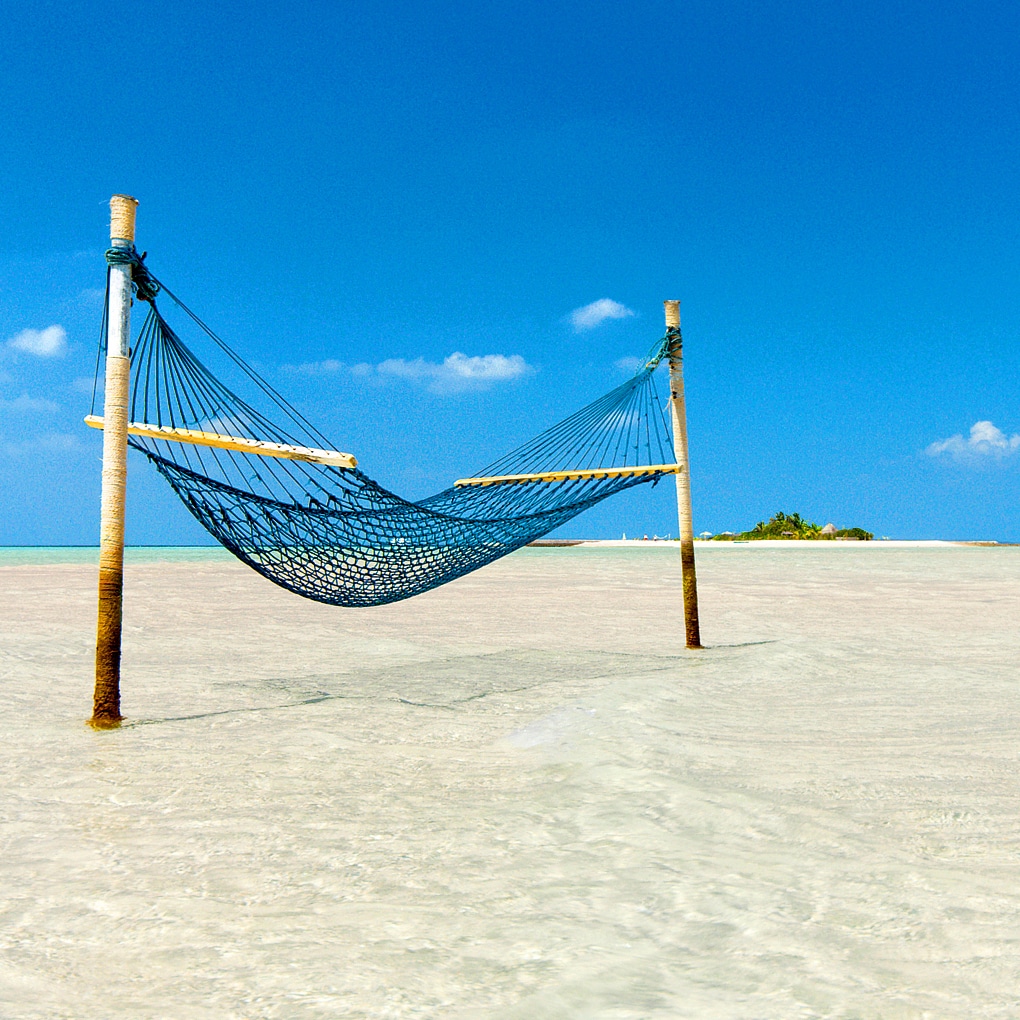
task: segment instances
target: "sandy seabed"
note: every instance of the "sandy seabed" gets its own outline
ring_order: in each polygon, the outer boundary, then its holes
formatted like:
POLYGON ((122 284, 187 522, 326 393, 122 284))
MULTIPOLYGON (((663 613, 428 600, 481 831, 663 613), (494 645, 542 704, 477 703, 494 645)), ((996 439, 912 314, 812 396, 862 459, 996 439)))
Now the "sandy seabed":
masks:
POLYGON ((301 601, 218 554, 151 554, 131 559, 127 575, 123 730, 95 733, 82 724, 90 708, 96 570, 90 563, 0 556, 0 668, 4 695, 0 812, 0 1016, 20 1020, 335 1018, 607 1018, 1016 1018, 1020 1002, 1020 549, 840 547, 722 550, 698 547, 705 651, 684 651, 676 547, 529 549, 433 593, 379 610, 340 610, 301 601))

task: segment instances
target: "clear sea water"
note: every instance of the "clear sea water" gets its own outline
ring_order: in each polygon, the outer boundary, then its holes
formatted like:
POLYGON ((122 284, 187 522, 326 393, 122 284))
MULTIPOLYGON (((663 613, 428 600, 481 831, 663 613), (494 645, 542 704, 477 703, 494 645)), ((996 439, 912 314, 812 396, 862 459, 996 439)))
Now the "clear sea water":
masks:
POLYGON ((1017 1017, 1020 1001, 1020 549, 878 547, 835 548, 698 548, 705 651, 682 649, 676 550, 668 547, 528 550, 425 597, 377 610, 342 611, 302 601, 270 585, 217 550, 135 550, 128 557, 124 671, 125 728, 105 734, 87 729, 94 619, 94 550, 0 550, 0 673, 6 710, 0 720, 0 1017, 43 1018, 604 1018, 1017 1017))
MULTIPOLYGON (((64 564, 99 564, 99 547, 62 546, 46 547, 39 546, 27 547, 0 546, 0 567, 8 566, 64 564)), ((220 546, 186 547, 143 546, 125 548, 125 563, 132 563, 233 561, 232 555, 220 546)))

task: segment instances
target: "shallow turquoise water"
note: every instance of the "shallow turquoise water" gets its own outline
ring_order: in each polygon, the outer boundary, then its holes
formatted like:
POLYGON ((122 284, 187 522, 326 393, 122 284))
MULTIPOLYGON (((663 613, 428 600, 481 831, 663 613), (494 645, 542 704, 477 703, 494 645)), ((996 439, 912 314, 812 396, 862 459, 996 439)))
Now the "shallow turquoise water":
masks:
POLYGON ((86 729, 94 645, 95 573, 91 561, 14 564, 0 572, 0 743, 5 748, 0 793, 0 1015, 25 1020, 395 1020, 738 1020, 1016 1018, 1020 937, 1020 548, 746 548, 698 550, 705 652, 683 651, 676 549, 582 547, 525 551, 419 599, 373 610, 338 610, 295 599, 216 550, 151 550, 126 573, 123 730, 105 734, 86 729))
MULTIPOLYGON (((30 547, 0 547, 0 566, 64 564, 98 564, 99 547, 86 547, 66 546, 48 547, 34 546, 30 547)), ((125 552, 125 563, 135 563, 217 561, 234 559, 231 553, 219 546, 197 547, 147 547, 126 547, 125 552)))

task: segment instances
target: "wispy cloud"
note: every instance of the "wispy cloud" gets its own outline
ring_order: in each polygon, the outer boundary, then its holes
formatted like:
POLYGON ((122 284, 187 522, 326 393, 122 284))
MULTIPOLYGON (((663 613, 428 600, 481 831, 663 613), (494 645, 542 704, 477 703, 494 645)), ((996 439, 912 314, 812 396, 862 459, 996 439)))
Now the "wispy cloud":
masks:
POLYGON ((635 356, 627 356, 617 359, 614 363, 614 367, 622 371, 630 373, 634 373, 645 364, 646 360, 635 356))
POLYGON ((281 366, 282 370, 288 373, 309 376, 335 375, 343 371, 346 366, 343 362, 335 359, 326 359, 321 361, 298 364, 286 364, 281 366))
MULTIPOLYGON (((519 355, 490 354, 478 356, 469 356, 456 351, 440 363, 429 362, 421 358, 410 360, 400 358, 383 361, 374 368, 374 373, 381 377, 395 378, 425 384, 434 392, 450 392, 485 389, 495 384, 511 381, 528 375, 536 371, 519 355)), ((356 375, 371 374, 364 370, 370 366, 360 365, 354 369, 356 375)))
POLYGON ((1020 451, 1020 433, 1008 437, 990 421, 978 421, 971 427, 969 436, 965 439, 962 434, 956 434, 946 439, 932 443, 926 449, 927 454, 934 457, 948 457, 960 463, 977 463, 1003 459, 1017 455, 1020 451))
POLYGON ((0 408, 12 410, 18 412, 45 413, 52 413, 60 410, 60 405, 45 399, 31 397, 27 394, 23 394, 11 400, 0 399, 0 408))
POLYGON ((569 319, 575 331, 580 332, 592 329, 609 319, 618 319, 633 317, 636 313, 617 301, 607 298, 602 298, 582 307, 576 309, 570 313, 569 319))
POLYGON ((61 325, 55 324, 40 330, 30 329, 23 330, 7 341, 7 346, 12 349, 40 357, 47 358, 64 356, 67 349, 67 333, 61 325))
POLYGON ((77 434, 57 433, 50 433, 39 437, 37 442, 42 449, 55 452, 61 452, 79 449, 82 445, 80 438, 77 434))
POLYGON ((85 288, 78 292, 77 298, 79 305, 89 310, 93 310, 102 307, 105 297, 105 288, 85 288))
POLYGON ((419 358, 411 360, 402 358, 387 359, 377 364, 363 362, 350 365, 335 359, 299 364, 287 364, 280 367, 289 374, 313 377, 329 376, 347 373, 355 379, 382 382, 400 380, 425 386, 433 392, 442 393, 484 389, 528 375, 536 371, 519 355, 491 354, 476 356, 455 352, 439 363, 419 358))
POLYGON ((79 449, 83 446, 79 438, 76 434, 56 433, 49 433, 41 435, 28 437, 18 441, 8 441, 5 436, 0 436, 0 456, 23 457, 37 456, 41 453, 65 453, 79 449))

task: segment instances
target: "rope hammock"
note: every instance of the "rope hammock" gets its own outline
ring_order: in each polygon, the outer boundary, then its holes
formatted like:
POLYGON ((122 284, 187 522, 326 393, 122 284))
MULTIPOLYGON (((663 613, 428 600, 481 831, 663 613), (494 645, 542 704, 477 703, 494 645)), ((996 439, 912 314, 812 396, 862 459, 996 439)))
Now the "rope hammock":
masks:
MULTIPOLYGON (((359 470, 354 456, 341 452, 152 274, 134 248, 111 248, 108 263, 131 263, 135 296, 150 306, 131 353, 134 377, 129 414, 129 443, 151 461, 202 526, 234 555, 273 582, 303 597, 338 606, 374 606, 413 597, 479 568, 541 537, 611 495, 677 472, 671 439, 653 375, 661 360, 682 344, 679 329, 671 327, 632 378, 475 474, 426 499, 410 502, 383 488, 359 470), (184 323, 220 351, 274 409, 276 421, 265 416, 221 382, 197 359, 156 305, 164 294, 184 323)), ((89 424, 101 428, 104 420, 94 414, 99 375, 99 358, 89 424)), ((99 354, 106 348, 106 311, 99 354)))

